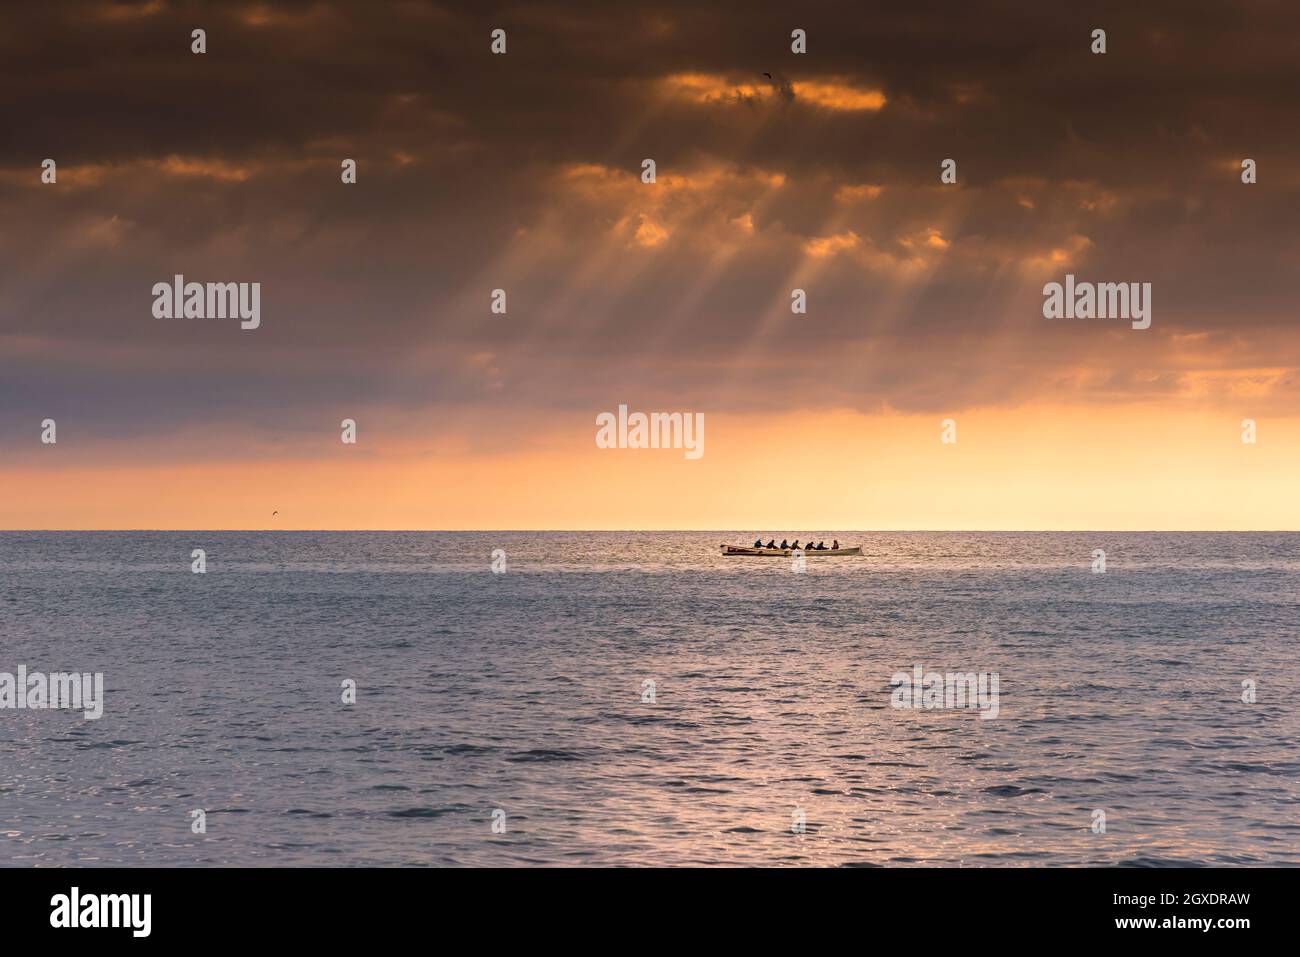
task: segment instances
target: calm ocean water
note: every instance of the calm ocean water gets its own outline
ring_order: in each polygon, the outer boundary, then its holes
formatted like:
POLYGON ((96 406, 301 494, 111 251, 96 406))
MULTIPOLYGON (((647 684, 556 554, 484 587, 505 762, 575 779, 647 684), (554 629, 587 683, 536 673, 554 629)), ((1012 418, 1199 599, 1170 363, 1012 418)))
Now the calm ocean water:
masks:
POLYGON ((0 710, 0 861, 8 865, 555 865, 1300 864, 1300 727, 1293 696, 1300 683, 1300 534, 1006 533, 812 533, 865 547, 865 558, 813 559, 799 575, 788 560, 721 559, 717 544, 752 542, 750 533, 0 533, 0 670, 104 672, 106 713, 97 722, 67 711, 0 710), (999 674, 999 716, 987 721, 971 710, 893 709, 890 676, 914 667, 999 674), (191 549, 206 549, 208 574, 191 574, 191 549), (191 809, 206 809, 207 834, 191 833, 191 809), (1091 573, 1092 549, 1107 550, 1106 574, 1091 573), (493 549, 506 550, 506 573, 489 571, 493 549), (356 680, 356 704, 340 702, 343 680, 356 680), (1256 703, 1242 703, 1242 680, 1256 681, 1256 703), (1105 810, 1106 833, 1092 833, 1095 809, 1105 810), (505 833, 493 833, 494 810, 504 811, 505 833))

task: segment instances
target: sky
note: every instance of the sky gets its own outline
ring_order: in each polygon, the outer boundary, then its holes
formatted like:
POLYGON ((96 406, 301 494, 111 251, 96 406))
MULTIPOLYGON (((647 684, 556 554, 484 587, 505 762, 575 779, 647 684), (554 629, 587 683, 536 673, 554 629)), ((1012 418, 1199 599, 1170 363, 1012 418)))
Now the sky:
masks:
POLYGON ((814 529, 1300 529, 1300 339, 1295 332, 1300 234, 1300 68, 1293 52, 1300 10, 1292 3, 731 3, 184 3, 99 1, 4 6, 0 26, 0 529, 741 528, 772 535, 814 529), (178 274, 193 282, 260 282, 260 322, 155 318, 153 286, 178 274), (618 410, 704 414, 705 451, 597 447, 596 417, 618 410), (1121 320, 1044 318, 1045 283, 1150 283, 1151 328, 1121 320), (791 312, 793 289, 805 290, 807 313, 791 312), (340 441, 343 419, 356 421, 356 443, 340 441), (493 289, 506 290, 505 314, 490 310, 493 289), (505 30, 506 54, 491 52, 493 29, 505 30), (343 160, 356 160, 356 183, 341 182, 343 160), (206 31, 206 53, 192 53, 192 30, 206 31), (805 31, 807 53, 792 52, 792 30, 805 31), (1257 183, 1241 182, 1245 158, 1255 160, 1257 183), (955 160, 956 183, 941 182, 943 160, 955 160), (56 182, 41 181, 45 158, 56 160, 56 182))

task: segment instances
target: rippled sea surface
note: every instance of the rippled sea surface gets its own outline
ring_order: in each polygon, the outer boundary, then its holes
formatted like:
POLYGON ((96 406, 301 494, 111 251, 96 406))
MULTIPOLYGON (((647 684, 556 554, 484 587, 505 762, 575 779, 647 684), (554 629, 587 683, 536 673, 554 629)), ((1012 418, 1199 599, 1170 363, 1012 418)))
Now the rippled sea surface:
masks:
POLYGON ((722 559, 717 545, 752 541, 756 533, 0 533, 0 670, 104 672, 107 698, 101 720, 66 711, 0 710, 0 862, 9 865, 863 865, 1300 864, 1300 762, 1295 692, 1300 686, 1300 534, 862 533, 813 530, 816 537, 864 546, 864 558, 810 558, 802 575, 786 559, 722 559), (893 709, 890 676, 918 665, 929 670, 999 674, 999 716, 987 721, 971 710, 893 709), (206 549, 207 574, 190 573, 192 549, 206 549), (206 810, 206 834, 191 833, 191 810, 206 810), (491 573, 493 549, 505 550, 506 573, 491 573), (1106 573, 1091 572, 1095 548, 1106 549, 1106 573), (344 680, 356 681, 356 704, 341 703, 344 680), (1255 682, 1255 703, 1243 703, 1243 680, 1255 682), (1105 811, 1105 833, 1093 833, 1095 810, 1105 811))

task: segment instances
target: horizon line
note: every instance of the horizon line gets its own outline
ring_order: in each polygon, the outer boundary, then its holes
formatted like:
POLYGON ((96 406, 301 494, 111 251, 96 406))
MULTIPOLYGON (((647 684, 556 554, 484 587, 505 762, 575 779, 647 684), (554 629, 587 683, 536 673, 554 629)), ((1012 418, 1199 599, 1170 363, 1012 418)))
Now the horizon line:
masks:
MULTIPOLYGON (((37 533, 167 533, 210 532, 255 533, 267 532, 290 533, 408 533, 431 534, 514 533, 738 533, 742 529, 705 528, 387 528, 213 528, 0 528, 0 534, 37 533)), ((884 528, 866 529, 841 528, 830 530, 839 533, 882 534, 946 533, 1001 533, 1034 534, 1098 533, 1113 534, 1297 534, 1300 529, 1256 528, 1157 528, 1135 529, 1111 528, 884 528)))

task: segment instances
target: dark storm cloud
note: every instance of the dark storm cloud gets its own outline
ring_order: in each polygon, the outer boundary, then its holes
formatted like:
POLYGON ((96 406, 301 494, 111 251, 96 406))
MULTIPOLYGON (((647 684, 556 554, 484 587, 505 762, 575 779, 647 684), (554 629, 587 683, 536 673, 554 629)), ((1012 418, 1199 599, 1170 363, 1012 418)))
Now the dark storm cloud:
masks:
MULTIPOLYGON (((1162 181, 1166 174, 1131 160, 1139 144, 1177 159, 1180 145, 1245 139, 1283 151, 1296 143, 1292 33, 1298 15, 1284 3, 1095 5, 1070 10, 1056 4, 816 4, 793 11, 789 4, 557 3, 436 5, 417 3, 135 4, 98 2, 8 6, 3 44, 4 110, 22 136, 5 140, 4 162, 29 161, 34 144, 73 156, 120 159, 172 152, 245 156, 278 151, 294 157, 323 136, 421 138, 445 132, 418 124, 386 129, 394 96, 414 97, 407 120, 444 110, 465 125, 465 137, 481 144, 510 144, 513 162, 533 155, 548 162, 610 158, 642 87, 665 75, 684 71, 729 73, 759 83, 764 70, 851 77, 881 88, 896 106, 868 125, 852 115, 828 118, 799 114, 771 124, 738 156, 730 124, 705 111, 670 112, 648 122, 639 140, 664 139, 667 150, 696 149, 796 168, 857 169, 864 163, 926 159, 911 174, 928 182, 934 147, 961 145, 982 173, 1043 175, 1047 156, 1065 165, 1050 172, 1091 178, 1126 169, 1125 181, 1162 181), (485 56, 489 30, 496 25, 509 29, 512 49, 505 59, 485 56), (810 31, 810 55, 799 62, 787 50, 793 23, 810 31), (1109 29, 1111 51, 1103 58, 1088 53, 1088 32, 1097 25, 1109 29), (199 25, 210 34, 206 60, 190 57, 188 33, 199 25), (1260 122, 1275 124, 1261 143, 1260 122)), ((627 158, 641 159, 638 142, 625 144, 627 158)))
POLYGON ((6 429, 61 405, 125 435, 157 426, 249 422, 269 408, 288 426, 315 421, 342 399, 401 407, 604 408, 617 393, 739 408, 825 405, 925 409, 1064 398, 1110 399, 1171 394, 1197 362, 1221 369, 1296 366, 1292 283, 1300 193, 1294 37, 1300 14, 1286 3, 1188 4, 743 4, 97 3, 6 6, 0 31, 0 191, 7 226, 0 238, 0 356, 6 429), (1153 282, 1156 320, 1147 334, 1049 324, 1040 316, 1042 283, 1069 270, 1086 279, 1153 282), (179 272, 194 280, 262 281, 265 319, 259 331, 152 319, 149 288, 179 272), (1112 370, 1087 396, 1064 385, 1078 364, 1112 370), (878 92, 883 108, 837 109, 834 96, 878 92), (511 296, 508 318, 487 314, 487 293, 500 285, 511 296), (807 286, 811 314, 792 323, 789 289, 807 286), (1260 185, 1242 186, 1236 164, 1246 155, 1260 161, 1260 185), (660 184, 645 188, 635 179, 644 156, 658 161, 660 184), (957 158, 959 187, 939 186, 938 162, 957 158), (40 159, 59 160, 59 185, 38 185, 40 159), (361 164, 356 187, 337 181, 343 156, 361 164), (488 54, 491 28, 508 30, 509 54, 488 54), (791 28, 808 30, 809 55, 789 53, 791 28), (1108 54, 1087 51, 1092 28, 1108 30, 1108 54), (188 52, 193 27, 207 30, 208 54, 188 52), (1204 336, 1194 357, 1171 334, 1204 336))

